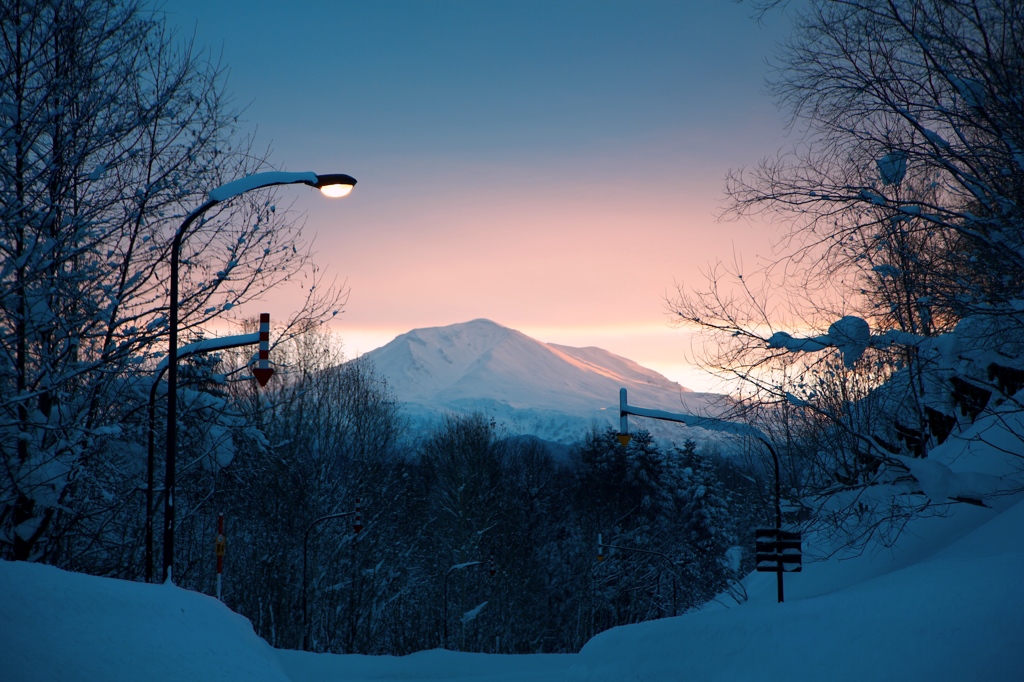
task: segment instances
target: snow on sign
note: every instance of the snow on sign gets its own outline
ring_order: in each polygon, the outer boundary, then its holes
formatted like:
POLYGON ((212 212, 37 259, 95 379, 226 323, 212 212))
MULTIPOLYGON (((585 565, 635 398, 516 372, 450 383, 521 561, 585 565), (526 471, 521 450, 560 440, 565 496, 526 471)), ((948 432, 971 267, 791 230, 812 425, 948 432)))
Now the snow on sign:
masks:
POLYGON ((760 529, 756 531, 756 570, 760 572, 801 572, 802 568, 801 543, 800 533, 773 529, 760 529))

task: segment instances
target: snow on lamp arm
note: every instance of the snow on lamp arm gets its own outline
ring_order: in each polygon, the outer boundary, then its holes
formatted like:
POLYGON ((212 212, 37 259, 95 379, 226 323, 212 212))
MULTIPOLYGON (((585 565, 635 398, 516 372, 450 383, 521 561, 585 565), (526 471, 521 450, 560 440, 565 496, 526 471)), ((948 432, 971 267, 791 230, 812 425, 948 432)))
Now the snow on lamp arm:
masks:
POLYGON ((319 175, 315 173, 265 172, 244 177, 211 190, 207 201, 191 212, 183 221, 174 236, 171 249, 169 296, 169 348, 167 357, 168 377, 168 420, 167 425, 164 518, 163 578, 165 582, 173 582, 174 523, 175 509, 175 463, 177 451, 176 413, 177 409, 177 345, 179 294, 178 282, 181 245, 189 229, 195 221, 213 206, 250 191, 278 185, 303 184, 319 189, 329 196, 346 196, 357 182, 354 178, 345 174, 327 174, 319 175))

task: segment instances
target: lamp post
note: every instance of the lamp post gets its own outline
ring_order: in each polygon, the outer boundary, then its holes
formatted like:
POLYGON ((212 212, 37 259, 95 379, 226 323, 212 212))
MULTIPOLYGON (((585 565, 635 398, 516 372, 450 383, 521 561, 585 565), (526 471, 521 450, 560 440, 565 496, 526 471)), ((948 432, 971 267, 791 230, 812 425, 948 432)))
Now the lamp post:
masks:
MULTIPOLYGON (((146 496, 145 555, 145 579, 147 583, 152 581, 154 565, 153 546, 154 485, 155 455, 155 410, 156 394, 162 377, 168 368, 166 359, 159 363, 150 390, 147 409, 148 423, 146 496)), ((262 339, 260 333, 247 334, 213 338, 186 345, 178 349, 177 358, 182 359, 196 354, 260 344, 262 339)), ((266 318, 269 326, 269 314, 263 313, 260 318, 266 318)))
POLYGON ((326 196, 341 197, 350 193, 357 180, 345 174, 331 174, 267 172, 244 177, 210 191, 208 200, 189 214, 177 230, 171 245, 169 319, 169 346, 167 358, 168 375, 167 386, 168 391, 164 517, 163 578, 165 582, 173 582, 175 495, 176 488, 175 473, 175 464, 177 452, 177 382, 178 270, 182 242, 191 225, 204 213, 214 206, 246 192, 271 186, 291 184, 303 184, 320 189, 326 196))
POLYGON ((362 529, 361 500, 357 498, 355 510, 327 515, 319 518, 312 522, 307 528, 304 535, 303 552, 302 612, 303 618, 303 630, 302 651, 308 651, 308 621, 307 582, 308 541, 310 532, 322 522, 333 519, 355 516, 353 527, 354 532, 359 533, 362 529))
POLYGON ((444 609, 443 607, 444 616, 443 633, 441 645, 442 649, 446 649, 448 641, 448 580, 451 574, 456 570, 460 570, 474 566, 482 565, 482 561, 471 561, 451 566, 445 574, 443 591, 444 609))
MULTIPOLYGON (((620 388, 620 433, 617 437, 624 447, 630 442, 628 415, 632 415, 679 423, 688 426, 752 437, 760 442, 767 448, 773 459, 774 476, 775 536, 778 542, 782 530, 780 467, 778 455, 765 434, 761 430, 749 425, 716 418, 673 413, 627 405, 627 388, 620 388)), ((777 595, 779 604, 784 602, 783 566, 780 561, 777 570, 777 595)))

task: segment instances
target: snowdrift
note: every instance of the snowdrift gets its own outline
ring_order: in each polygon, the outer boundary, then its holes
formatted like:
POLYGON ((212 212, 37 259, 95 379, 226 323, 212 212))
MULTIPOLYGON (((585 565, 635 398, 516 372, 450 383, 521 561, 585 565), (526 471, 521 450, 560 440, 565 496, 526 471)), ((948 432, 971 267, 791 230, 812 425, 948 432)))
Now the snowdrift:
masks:
MULTIPOLYGON (((565 679, 582 682, 645 680, 828 680, 832 682, 874 680, 1024 680, 1024 542, 1024 502, 1001 514, 988 510, 992 518, 978 529, 920 562, 858 582, 858 577, 874 570, 872 557, 810 565, 807 573, 786 576, 789 602, 774 604, 774 574, 754 577, 750 603, 615 629, 594 637, 584 648, 565 679), (856 583, 842 590, 834 579, 856 583), (801 595, 808 591, 825 592, 812 598, 801 595)), ((875 555, 884 566, 899 560, 898 556, 875 555)), ((962 510, 973 517, 977 510, 962 510)))
POLYGON ((166 585, 144 584, 72 573, 41 565, 0 560, 0 678, 14 682, 46 681, 117 682, 200 680, 267 682, 287 681, 272 648, 255 634, 249 621, 211 597, 166 585))
POLYGON ((757 573, 748 579, 749 602, 674 618, 613 629, 594 638, 579 654, 515 656, 428 651, 402 657, 343 656, 274 650, 254 634, 248 621, 209 597, 164 585, 149 585, 85 576, 34 564, 0 562, 0 669, 3 679, 22 681, 79 680, 250 680, 254 681, 405 680, 624 682, 631 680, 918 680, 1024 680, 1024 501, 1003 511, 958 507, 952 518, 923 520, 908 535, 904 549, 812 564, 801 574, 787 576, 787 603, 774 604, 774 575, 757 573))
MULTIPOLYGON (((750 599, 741 604, 713 604, 698 613, 610 630, 592 639, 579 654, 515 656, 428 651, 402 657, 345 656, 274 650, 255 635, 249 622, 210 597, 165 585, 152 585, 92 577, 35 564, 0 562, 0 679, 22 682, 61 680, 217 680, 226 681, 407 680, 621 682, 632 680, 827 680, 835 682, 873 680, 1024 680, 1024 495, 1009 493, 1020 488, 1024 414, 1006 407, 979 419, 965 434, 933 451, 928 461, 958 486, 987 476, 1005 485, 1004 494, 990 498, 991 507, 953 504, 945 517, 913 518, 893 547, 804 564, 804 573, 786 575, 786 603, 775 604, 775 575, 754 573, 743 581, 750 599)), ((949 486, 941 486, 931 499, 947 497, 949 486)))

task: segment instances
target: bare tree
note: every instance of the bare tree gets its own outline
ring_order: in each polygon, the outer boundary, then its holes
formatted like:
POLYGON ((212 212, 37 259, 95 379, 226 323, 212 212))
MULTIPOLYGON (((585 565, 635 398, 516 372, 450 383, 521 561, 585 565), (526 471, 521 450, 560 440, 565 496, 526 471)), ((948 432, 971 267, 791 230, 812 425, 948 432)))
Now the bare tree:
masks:
POLYGON ((837 1, 823 0, 797 12, 793 37, 785 46, 771 88, 803 139, 790 153, 765 161, 751 173, 735 172, 728 181, 733 212, 743 214, 767 211, 792 219, 791 251, 814 276, 861 278, 863 293, 874 304, 887 306, 878 316, 909 331, 927 333, 935 325, 948 328, 950 318, 1018 298, 1020 279, 1012 276, 1024 267, 1024 12, 1018 3, 999 0, 885 0, 837 1))
MULTIPOLYGON (((123 503, 124 482, 139 472, 138 448, 120 424, 139 404, 137 383, 166 345, 168 248, 180 220, 205 197, 205 191, 266 165, 236 133, 238 114, 225 95, 222 67, 168 31, 160 14, 133 0, 13 0, 0 6, 0 376, 0 556, 56 560, 54 553, 78 551, 55 542, 79 519, 123 503), (105 455, 121 451, 121 460, 105 455)), ((264 195, 248 202, 234 200, 209 217, 186 243, 182 263, 181 325, 194 330, 310 266, 297 226, 264 195)), ((334 302, 328 297, 310 304, 314 316, 334 302)))
POLYGON ((682 291, 671 304, 680 321, 700 327, 715 339, 707 365, 743 383, 736 404, 783 448, 799 454, 792 480, 840 511, 835 524, 857 534, 894 536, 909 515, 935 507, 916 484, 904 458, 923 459, 956 428, 970 423, 997 393, 1012 402, 1024 347, 1024 159, 1024 6, 1003 0, 814 0, 789 7, 794 17, 793 37, 784 45, 770 85, 799 140, 792 149, 747 171, 734 171, 726 181, 730 215, 771 215, 787 222, 778 260, 757 273, 711 271, 705 289, 682 291), (855 327, 866 335, 857 353, 834 353, 851 344, 844 336, 855 327), (877 494, 881 486, 897 486, 894 495, 877 494))

